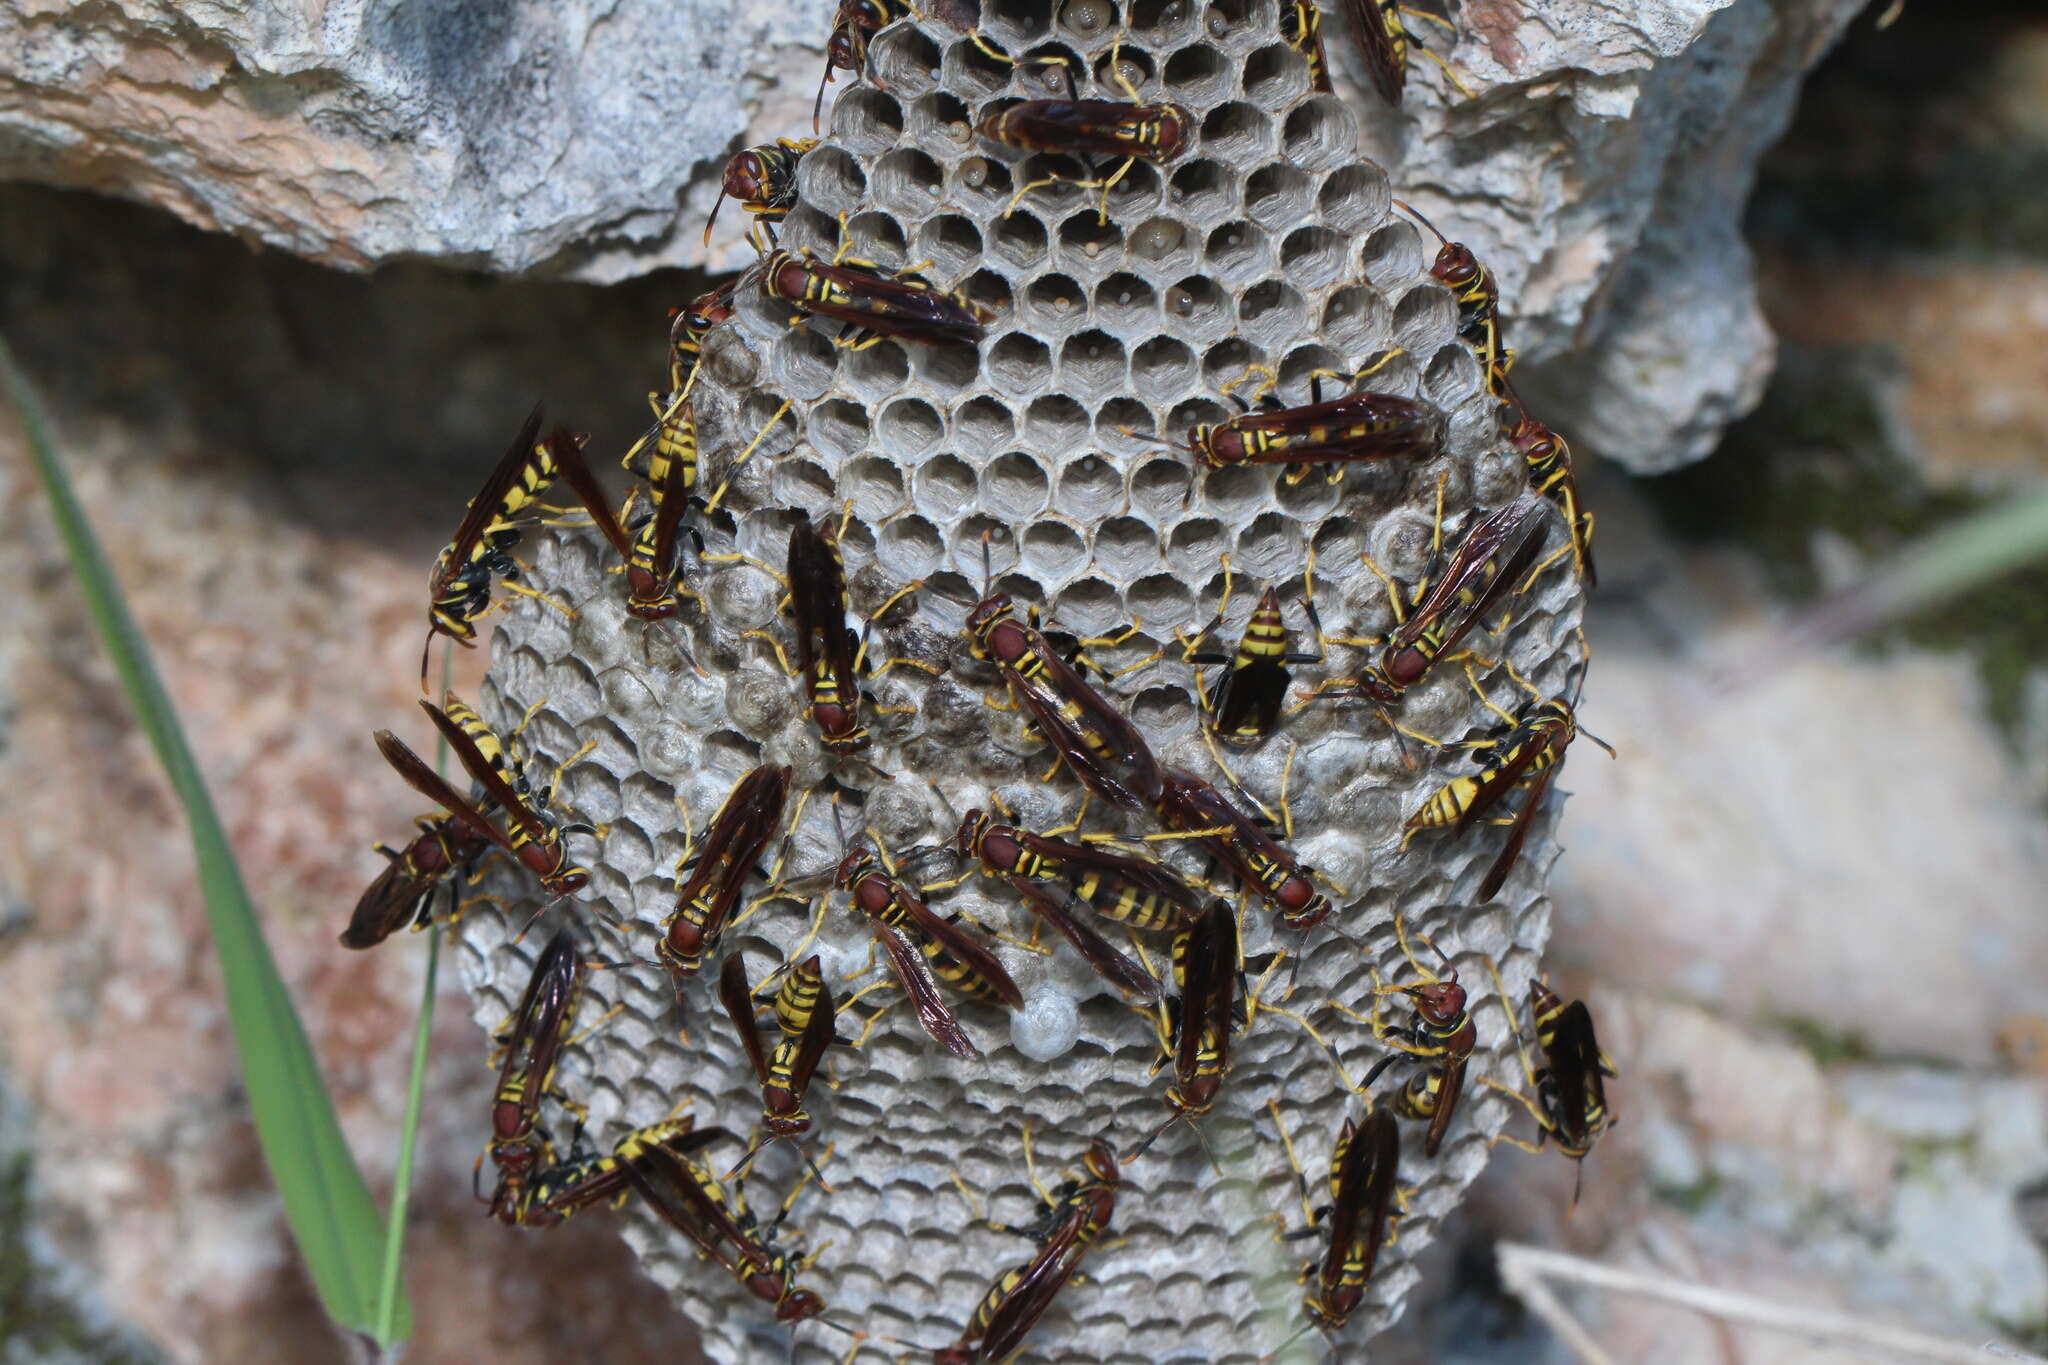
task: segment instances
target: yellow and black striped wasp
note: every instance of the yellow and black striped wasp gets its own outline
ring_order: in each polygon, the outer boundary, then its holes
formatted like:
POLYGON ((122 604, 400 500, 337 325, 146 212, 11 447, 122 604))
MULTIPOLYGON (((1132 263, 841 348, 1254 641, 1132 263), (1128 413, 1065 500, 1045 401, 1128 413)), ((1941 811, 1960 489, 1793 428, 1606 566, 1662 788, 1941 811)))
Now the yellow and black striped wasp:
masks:
POLYGON ((1315 0, 1282 0, 1279 16, 1279 30, 1283 41, 1301 55, 1306 62, 1311 90, 1322 93, 1332 92, 1328 60, 1323 45, 1321 33, 1322 16, 1315 0))
POLYGON ((494 1218, 513 1223, 533 1174, 553 1164, 552 1148, 539 1126, 542 1099, 552 1093, 555 1066, 569 1040, 582 983, 583 964, 569 929, 559 930, 539 956, 505 1038, 504 1055, 491 1106, 492 1135, 476 1169, 487 1155, 498 1171, 498 1184, 490 1201, 494 1218))
POLYGON ((1329 1181, 1330 1203, 1311 1209, 1307 1182, 1281 1118, 1277 1100, 1268 1103, 1298 1185, 1307 1224, 1287 1237, 1313 1236, 1320 1226, 1327 1236, 1322 1256, 1307 1263, 1300 1278, 1311 1286, 1303 1302, 1311 1326, 1333 1331, 1346 1324, 1363 1299, 1402 1194, 1396 1183, 1399 1158, 1399 1131, 1390 1110, 1371 1108, 1361 1125, 1348 1116, 1332 1153, 1329 1181))
POLYGON ((1031 1259, 1002 1274, 984 1295, 956 1342, 932 1353, 933 1365, 992 1365, 1013 1359, 1028 1334, 1112 1222, 1121 1176, 1115 1153, 1108 1143, 1097 1139, 1085 1154, 1081 1179, 1065 1182, 1057 1194, 1047 1197, 1048 1209, 1030 1229, 1015 1229, 1037 1239, 1040 1247, 1031 1259))
POLYGON ((1228 902, 1213 899, 1201 919, 1175 942, 1175 971, 1182 988, 1175 1009, 1163 1008, 1159 1016, 1162 1033, 1170 1032, 1170 1054, 1175 1079, 1165 1092, 1169 1115, 1123 1159, 1133 1161, 1176 1122, 1185 1120, 1201 1134, 1196 1120, 1211 1110, 1230 1068, 1230 1041, 1238 1024, 1236 1009, 1240 967, 1237 921, 1228 902))
POLYGON ((1558 504, 1571 535, 1576 564, 1589 589, 1598 586, 1591 545, 1595 517, 1581 505, 1570 448, 1561 436, 1531 415, 1519 399, 1511 394, 1502 407, 1502 432, 1526 461, 1533 490, 1558 504))
POLYGON ((452 540, 438 555, 430 576, 429 631, 422 656, 421 691, 426 693, 428 666, 434 635, 443 635, 466 647, 472 647, 476 636, 475 622, 490 607, 493 579, 504 582, 511 590, 539 596, 516 582, 522 570, 510 552, 520 539, 522 524, 533 518, 537 506, 557 476, 561 446, 553 435, 546 443, 537 440, 545 416, 544 405, 536 405, 476 496, 471 500, 452 540))
POLYGON ((672 1142, 651 1148, 647 1159, 627 1166, 627 1179, 648 1206, 696 1245, 700 1253, 722 1265, 752 1295, 773 1307, 777 1321, 795 1323, 823 1314, 827 1304, 817 1293, 797 1285, 797 1276, 810 1262, 795 1259, 777 1244, 775 1234, 804 1186, 800 1183, 783 1204, 776 1218, 763 1227, 745 1203, 742 1179, 729 1189, 691 1157, 689 1149, 672 1142))
POLYGON ((587 823, 560 824, 550 812, 555 787, 566 763, 557 769, 554 783, 537 801, 484 752, 473 737, 442 708, 422 699, 420 703, 468 774, 504 818, 502 830, 472 802, 457 791, 390 731, 376 731, 375 740, 387 760, 416 791, 441 805, 465 831, 478 832, 536 875, 552 896, 572 895, 588 884, 588 871, 570 862, 563 836, 572 832, 594 832, 587 823))
POLYGON ((1058 882, 1097 914, 1142 930, 1185 929, 1201 918, 1207 905, 1202 893, 1160 862, 1109 849, 1096 842, 1075 842, 997 822, 976 808, 965 815, 956 832, 955 849, 961 858, 977 859, 983 873, 1012 882, 1058 882))
POLYGON ((876 849, 856 845, 842 860, 835 874, 835 887, 848 893, 852 908, 865 918, 924 1029, 954 1055, 969 1061, 982 1056, 938 991, 935 973, 964 994, 1015 1009, 1023 1004, 1022 992, 994 954, 960 926, 933 912, 919 893, 879 856, 876 849))
POLYGON ((770 1051, 763 1043, 754 1015, 754 998, 746 976, 743 953, 736 949, 726 960, 720 972, 719 997, 744 1047, 762 1090, 763 1106, 759 1137, 734 1169, 743 1172, 759 1149, 771 1140, 788 1140, 802 1152, 798 1138, 811 1130, 812 1118, 804 1109, 804 1098, 820 1060, 835 1038, 836 1005, 816 955, 787 968, 774 998, 774 1012, 780 1036, 770 1051))
MULTIPOLYGON (((1066 938, 1092 970, 1130 997, 1146 1002, 1157 998, 1158 982, 1069 909, 1072 900, 1087 904, 1097 913, 1140 928, 1165 928, 1193 920, 1202 903, 1196 891, 1160 864, 1088 844, 1071 842, 994 823, 979 809, 969 811, 956 832, 956 849, 960 857, 978 859, 982 873, 1006 882, 1032 912, 1066 938)), ((924 889, 958 885, 959 877, 924 889)))
POLYGON ((1353 18, 1369 74, 1378 92, 1390 105, 1399 106, 1403 97, 1410 46, 1434 60, 1456 90, 1470 98, 1472 93, 1445 61, 1415 38, 1404 17, 1423 19, 1456 33, 1453 25, 1438 16, 1410 8, 1397 0, 1350 0, 1353 18))
POLYGON ((917 272, 923 265, 894 269, 847 255, 852 239, 846 236, 830 261, 777 248, 742 278, 759 281, 765 295, 793 304, 799 314, 792 325, 801 325, 806 314, 843 323, 834 345, 847 350, 865 350, 887 337, 938 345, 973 345, 981 341, 993 311, 959 292, 941 290, 917 272))
POLYGON ((1319 687, 1314 697, 1360 696, 1384 709, 1397 703, 1408 689, 1420 683, 1503 598, 1526 587, 1542 541, 1547 519, 1542 499, 1524 496, 1482 517, 1464 537, 1442 572, 1415 589, 1421 599, 1404 613, 1401 591, 1368 560, 1367 565, 1385 581, 1398 624, 1382 639, 1327 636, 1316 618, 1312 598, 1306 602, 1321 645, 1339 644, 1375 650, 1353 678, 1319 687))
POLYGON ((722 175, 721 192, 704 229, 704 245, 709 245, 718 211, 726 197, 734 198, 754 219, 747 238, 761 252, 775 243, 774 225, 784 220, 797 201, 796 173, 802 158, 819 144, 815 138, 778 138, 776 142, 743 149, 729 160, 722 175))
POLYGON ((1517 1101, 1537 1121, 1538 1135, 1535 1144, 1502 1132, 1494 1139, 1536 1154, 1549 1141, 1577 1165, 1572 1203, 1577 1204, 1583 1182, 1583 1162, 1603 1133, 1617 1121, 1606 1100, 1605 1080, 1618 1074, 1599 1047, 1590 1013, 1583 1000, 1566 1002, 1540 979, 1532 979, 1527 993, 1532 1029, 1545 1056, 1545 1066, 1536 1069, 1530 1063, 1514 1008, 1493 962, 1487 962, 1505 1007, 1528 1088, 1525 1094, 1482 1076, 1481 1083, 1517 1101))
POLYGON ((676 906, 665 922, 655 955, 680 984, 701 969, 707 956, 714 951, 743 886, 780 828, 793 770, 788 765, 770 763, 757 766, 736 783, 700 842, 692 839, 684 854, 684 866, 692 870, 678 889, 676 906))
POLYGON ((610 509, 606 495, 580 455, 561 461, 561 475, 601 533, 624 561, 628 613, 650 623, 668 620, 681 609, 676 583, 680 568, 679 549, 685 518, 698 477, 698 445, 693 415, 689 403, 681 401, 676 411, 663 414, 649 461, 652 510, 630 533, 610 509))
POLYGON ((1395 929, 1403 954, 1421 979, 1414 984, 1383 985, 1375 968, 1372 1014, 1365 1019, 1338 1000, 1329 1003, 1351 1018, 1370 1025, 1375 1039, 1392 1050, 1369 1070, 1358 1088, 1368 1092, 1385 1071, 1398 1063, 1418 1066, 1393 1104, 1399 1116, 1428 1124, 1423 1154, 1436 1157, 1459 1101, 1477 1034, 1465 989, 1442 951, 1427 936, 1422 939, 1444 964, 1441 976, 1425 968, 1413 955, 1401 916, 1395 915, 1395 929), (1414 1012, 1414 1024, 1389 1027, 1381 1018, 1380 999, 1392 993, 1407 996, 1414 1012))
POLYGON ((1395 206, 1424 226, 1441 244, 1428 273, 1453 291, 1458 307, 1458 334, 1479 361, 1489 393, 1500 400, 1509 398, 1506 379, 1516 353, 1504 347, 1499 311, 1499 284, 1466 244, 1450 241, 1431 221, 1407 203, 1395 199, 1395 206))
POLYGON ((1292 678, 1289 665, 1322 663, 1323 652, 1308 653, 1291 650, 1291 634, 1285 623, 1277 590, 1269 585, 1257 601, 1233 653, 1200 649, 1221 625, 1234 587, 1228 555, 1224 557, 1225 587, 1214 618, 1183 650, 1183 661, 1195 667, 1198 696, 1209 731, 1222 743, 1243 749, 1260 742, 1276 729, 1292 678), (1226 669, 1212 693, 1203 681, 1200 668, 1220 665, 1226 669))
MULTIPOLYGON (((1490 899, 1501 887, 1520 856, 1535 815, 1572 739, 1580 733, 1572 701, 1556 698, 1529 702, 1504 735, 1488 740, 1464 742, 1462 746, 1480 752, 1478 772, 1460 776, 1436 790, 1406 822, 1407 838, 1424 829, 1452 828, 1461 832, 1487 816, 1507 794, 1519 788, 1526 789, 1521 808, 1504 822, 1511 825, 1510 834, 1479 888, 1480 900, 1490 899)), ((1612 754, 1606 742, 1588 733, 1588 737, 1612 754)))

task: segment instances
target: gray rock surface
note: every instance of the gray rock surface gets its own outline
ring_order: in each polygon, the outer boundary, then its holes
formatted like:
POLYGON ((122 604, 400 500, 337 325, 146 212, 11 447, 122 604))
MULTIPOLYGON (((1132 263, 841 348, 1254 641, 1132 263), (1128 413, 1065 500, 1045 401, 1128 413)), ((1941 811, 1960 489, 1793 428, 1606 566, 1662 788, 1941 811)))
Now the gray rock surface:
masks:
MULTIPOLYGON (((194 222, 345 267, 419 256, 491 269, 615 279, 664 265, 740 266, 746 255, 736 230, 721 233, 708 256, 698 234, 724 160, 736 147, 806 130, 830 13, 826 0, 625 0, 601 8, 527 2, 497 7, 106 4, 78 8, 0 0, 0 176, 90 187, 153 201, 194 222)), ((1403 192, 1495 269, 1532 390, 1564 398, 1551 420, 1593 450, 1637 470, 1663 469, 1704 455, 1724 422, 1752 405, 1773 351, 1736 226, 1758 155, 1780 130, 1803 75, 1863 0, 1689 0, 1659 5, 1471 0, 1456 9, 1457 39, 1418 23, 1475 94, 1462 99, 1426 61, 1417 63, 1402 111, 1363 97, 1367 149, 1403 192)), ((1326 4, 1326 45, 1342 75, 1357 62, 1345 18, 1326 4)))

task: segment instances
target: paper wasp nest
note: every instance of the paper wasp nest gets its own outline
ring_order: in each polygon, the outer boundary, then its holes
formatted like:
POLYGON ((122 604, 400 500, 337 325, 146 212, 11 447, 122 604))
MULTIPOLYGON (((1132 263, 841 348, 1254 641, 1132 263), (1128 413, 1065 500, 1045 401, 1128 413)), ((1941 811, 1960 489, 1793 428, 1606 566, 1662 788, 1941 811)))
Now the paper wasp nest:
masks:
MULTIPOLYGON (((1102 658, 1115 667, 1165 645, 1167 658, 1112 685, 1165 762, 1216 778, 1179 644, 1216 611, 1228 554, 1237 582, 1217 647, 1233 647, 1262 582, 1279 584, 1297 647, 1313 647, 1299 598, 1313 546, 1316 602, 1331 635, 1380 635, 1393 618, 1361 551, 1404 585, 1427 573, 1440 477, 1448 536, 1525 490, 1445 288, 1425 273, 1435 244, 1391 210, 1387 174, 1355 153, 1355 118, 1336 95, 1314 93, 1267 0, 1212 4, 1004 1, 986 6, 983 33, 1011 55, 1065 55, 1085 95, 1121 98, 1105 77, 1113 39, 1144 97, 1193 110, 1200 137, 1172 164, 1133 166, 1098 224, 1094 194, 1061 184, 1004 205, 1042 160, 979 141, 969 129, 994 102, 1064 93, 1050 66, 1002 64, 937 19, 899 20, 872 42, 872 79, 841 87, 825 141, 805 159, 782 243, 831 256, 843 210, 856 257, 925 271, 996 311, 979 350, 896 343, 848 352, 753 287, 709 341, 695 392, 710 491, 785 398, 794 404, 702 526, 709 549, 781 565, 790 508, 835 521, 850 502, 843 552, 859 613, 914 579, 929 585, 875 628, 870 654, 925 661, 942 674, 897 665, 873 684, 874 766, 829 762, 760 629, 788 638, 777 582, 746 563, 693 564, 681 632, 706 677, 681 664, 667 636, 625 616, 610 552, 590 533, 560 533, 531 547, 535 586, 575 606, 576 619, 520 598, 499 625, 483 709, 500 725, 543 702, 524 738, 550 760, 596 741, 563 780, 562 801, 604 832, 570 842, 595 875, 574 916, 600 959, 646 958, 671 908, 685 804, 700 835, 738 776, 761 760, 787 762, 812 791, 782 875, 815 903, 842 851, 824 779, 836 771, 847 838, 873 827, 894 854, 950 840, 956 813, 1001 795, 1033 829, 1064 823, 1081 793, 1016 714, 992 709, 1001 681, 966 653, 959 623, 982 588, 985 532, 1000 587, 1047 608, 1049 625, 1090 636, 1138 619, 1140 635, 1102 658), (1445 454, 1284 483, 1270 467, 1198 473, 1190 454, 1120 435, 1119 426, 1170 437, 1233 412, 1218 390, 1256 362, 1277 370, 1283 402, 1305 403, 1312 369, 1352 370, 1390 346, 1405 350, 1369 386, 1427 398, 1449 415, 1445 454), (583 907, 632 924, 623 939, 583 907)), ((995 1276, 1030 1256, 1028 1241, 979 1226, 950 1179, 955 1170, 996 1219, 1017 1225, 1036 1214, 1018 1137, 1029 1121, 1048 1186, 1101 1134, 1125 1152, 1165 1116, 1153 1026, 1049 934, 1049 957, 996 944, 1028 1000, 1016 1016, 949 996, 987 1060, 961 1064, 932 1042, 889 986, 841 1018, 843 1035, 894 1000, 863 1049, 832 1048, 811 1101, 831 1194, 808 1188, 787 1222, 825 1251, 805 1277, 839 1322, 933 1346, 952 1341, 995 1276)), ((1381 1051, 1367 1029, 1321 1007, 1329 995, 1366 1008, 1373 979, 1413 980, 1392 933, 1395 912, 1450 953, 1473 997, 1481 1039, 1463 1104, 1439 1159, 1424 1160, 1419 1127, 1405 1125, 1401 1182, 1416 1189, 1339 1352, 1358 1361, 1416 1279, 1411 1261, 1455 1208, 1509 1112, 1475 1077, 1518 1079, 1504 1015, 1479 955, 1492 954, 1519 991, 1548 935, 1549 814, 1499 898, 1474 903, 1501 831, 1402 838, 1403 818, 1470 759, 1420 748, 1417 771, 1372 709, 1355 702, 1308 706, 1232 767, 1277 812, 1284 765, 1295 851, 1348 894, 1311 943, 1290 1003, 1337 1043, 1355 1080, 1381 1051)), ((1266 1013, 1234 1045, 1234 1068, 1204 1129, 1224 1177, 1183 1124, 1128 1167, 1112 1233, 1029 1338, 1028 1359, 1256 1361, 1302 1325, 1297 1272, 1321 1238, 1276 1243, 1272 1213, 1300 1228, 1301 1206, 1266 1104, 1277 1098, 1320 1202, 1342 1117, 1363 1112, 1320 1048, 1289 1020, 1266 1013)), ((624 1013, 567 1055, 562 1086, 590 1106, 589 1138, 603 1148, 690 1097, 697 1123, 751 1132, 760 1092, 715 996, 715 964, 692 983, 683 1021, 668 977, 651 964, 593 973, 582 1018, 619 1003, 624 1013)), ((627 1235, 724 1362, 781 1358, 789 1337, 731 1278, 637 1209, 627 1235)), ((1468 644, 1560 696, 1576 664, 1579 588, 1567 557, 1468 644)), ((505 902, 461 921, 462 965, 487 1025, 515 1005, 545 932, 510 940, 540 902, 533 883, 495 866, 486 887, 505 902)), ((1453 664, 1407 695, 1402 723, 1449 741, 1497 727, 1453 664)), ((766 904, 724 938, 758 981, 807 932, 812 905, 766 904)), ((871 952, 867 925, 834 894, 817 941, 842 1002, 871 952)), ((1003 887, 976 877, 932 901, 1025 937, 1030 919, 1003 887)), ((763 1154, 747 1194, 766 1219, 802 1169, 786 1147, 763 1154)), ((1254 899, 1245 924, 1248 956, 1295 945, 1254 899)), ((847 1340, 813 1323, 798 1329, 798 1360, 838 1360, 847 1340)), ((1333 646, 1327 665, 1297 668, 1295 696, 1362 657, 1333 646)), ((1503 669, 1479 675, 1506 710, 1523 700, 1503 669)), ((949 855, 919 861, 920 882, 964 872, 949 855)), ((1092 828, 1149 833, 1095 802, 1092 828)), ((1153 844, 1191 876, 1204 868, 1194 851, 1153 844)), ((1323 1358, 1311 1332, 1287 1358, 1323 1358)), ((1334 15, 1325 42, 1352 41, 1334 15)), ((1145 943, 1161 972, 1167 939, 1145 943)), ((559 1146, 571 1121, 549 1109, 559 1146)))

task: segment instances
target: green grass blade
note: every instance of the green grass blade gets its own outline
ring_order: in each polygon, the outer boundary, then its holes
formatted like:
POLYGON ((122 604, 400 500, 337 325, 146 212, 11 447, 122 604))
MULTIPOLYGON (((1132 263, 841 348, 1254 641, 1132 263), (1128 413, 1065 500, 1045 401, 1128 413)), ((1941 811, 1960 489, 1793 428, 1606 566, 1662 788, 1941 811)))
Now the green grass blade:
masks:
MULTIPOLYGON (((74 571, 124 689, 182 804, 189 824, 208 922, 218 955, 244 1082, 260 1143, 302 1258, 330 1317, 347 1328, 372 1331, 385 1228, 344 1140, 301 1022, 279 975, 195 759, 109 565, 57 458, 40 405, 4 340, 0 338, 0 384, 16 410, 74 571)), ((402 1302, 394 1315, 403 1325, 410 1315, 402 1302)))
POLYGON ((1906 546, 1875 567, 1868 579, 1814 607, 1802 627, 1819 643, 1832 642, 1924 611, 2027 564, 2048 557, 2048 493, 2037 493, 1977 514, 1906 546))
POLYGON ((397 1330, 404 1242, 416 1138, 421 1112, 436 990, 441 931, 438 922, 428 928, 427 964, 414 1041, 407 1098, 387 1227, 374 1338, 387 1348, 402 1339, 397 1330))

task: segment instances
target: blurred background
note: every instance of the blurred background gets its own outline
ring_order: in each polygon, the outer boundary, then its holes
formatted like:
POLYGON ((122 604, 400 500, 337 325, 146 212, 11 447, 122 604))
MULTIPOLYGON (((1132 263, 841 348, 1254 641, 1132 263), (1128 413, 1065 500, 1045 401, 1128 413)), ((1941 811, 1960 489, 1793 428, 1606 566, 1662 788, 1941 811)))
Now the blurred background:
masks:
MULTIPOLYGON (((1615 1063, 1620 1124, 1588 1165, 1585 1198, 1569 1217, 1571 1164, 1502 1150, 1430 1257, 1435 1271, 1374 1360, 1531 1363, 1572 1358, 1500 1285, 1490 1248, 1502 1238, 1560 1247, 1678 1279, 2048 1351, 2048 560, 1850 648, 1788 657, 1776 633, 1820 593, 1855 582, 1915 538, 2042 486, 2048 451, 2048 22, 2037 3, 1911 4, 1889 30, 1860 17, 1809 81, 1788 134, 1767 157, 1745 217, 1780 355, 1763 400, 1698 465, 1634 479, 1580 450, 1585 497, 1598 514, 1603 583, 1587 618, 1596 658, 1582 716, 1621 756, 1586 751, 1567 771, 1552 977, 1591 1002, 1615 1063)), ((0 183, 0 329, 47 400, 71 469, 181 709, 358 1154, 380 1196, 391 1177, 422 941, 349 955, 332 938, 418 802, 382 770, 367 734, 409 706, 422 574, 507 428, 538 394, 612 450, 636 433, 670 309, 706 288, 705 275, 668 269, 613 285, 519 281, 424 263, 349 274, 188 226, 155 209, 83 191, 0 183)), ((296 1266, 245 1114, 183 825, 92 633, 11 422, 0 426, 0 1360, 152 1361, 353 1359, 296 1266)), ((483 1041, 444 973, 407 1260, 419 1360, 689 1360, 690 1325, 649 1285, 601 1214, 525 1236, 486 1223, 467 1188, 488 1097, 483 1041)), ((1570 1307, 1619 1361, 1763 1363, 1870 1359, 1636 1299, 1567 1288, 1570 1307)))

